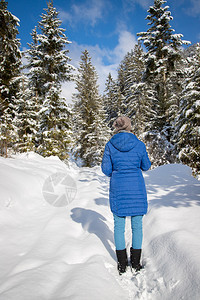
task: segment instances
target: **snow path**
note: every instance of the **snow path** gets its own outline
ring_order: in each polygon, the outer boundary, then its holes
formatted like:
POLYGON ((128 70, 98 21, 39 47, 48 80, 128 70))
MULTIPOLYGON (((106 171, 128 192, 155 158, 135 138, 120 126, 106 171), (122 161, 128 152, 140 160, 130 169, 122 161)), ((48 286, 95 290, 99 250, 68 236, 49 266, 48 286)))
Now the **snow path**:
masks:
MULTIPOLYGON (((192 177, 190 169, 182 165, 166 165, 146 173, 145 177, 149 198, 149 212, 144 219, 144 237, 142 261, 145 268, 139 273, 133 275, 130 270, 123 276, 119 276, 116 267, 115 249, 113 238, 113 218, 108 206, 108 180, 101 172, 99 167, 79 169, 73 165, 67 166, 55 158, 45 159, 35 154, 31 154, 27 157, 22 155, 13 159, 6 159, 0 158, 0 191, 1 195, 0 204, 0 263, 1 267, 0 278, 0 300, 36 300, 40 299, 57 300, 71 299, 76 300, 109 299, 122 300, 143 299, 147 300, 166 299, 200 299, 200 235, 199 231, 200 223, 200 183, 192 177), (75 200, 67 206, 57 208, 50 205, 43 199, 42 190, 45 179, 51 174, 57 172, 66 172, 73 177, 77 185, 77 194, 75 200)), ((130 222, 128 218, 126 237, 128 253, 131 239, 130 222)))

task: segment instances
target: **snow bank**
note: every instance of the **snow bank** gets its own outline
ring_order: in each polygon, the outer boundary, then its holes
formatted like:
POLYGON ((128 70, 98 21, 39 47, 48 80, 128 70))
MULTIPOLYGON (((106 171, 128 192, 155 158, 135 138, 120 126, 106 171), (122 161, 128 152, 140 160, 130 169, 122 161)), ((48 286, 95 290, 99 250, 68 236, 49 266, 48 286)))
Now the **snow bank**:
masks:
MULTIPOLYGON (((162 166, 149 172, 146 181, 149 197, 150 209, 148 214, 145 218, 145 234, 146 238, 144 243, 145 255, 152 258, 152 265, 156 266, 165 283, 167 289, 166 299, 198 299, 200 295, 200 288, 199 284, 200 280, 200 234, 199 230, 200 224, 200 185, 198 181, 191 176, 191 171, 189 167, 175 164, 162 166)), ((164 295, 162 299, 165 299, 164 295)))
MULTIPOLYGON (((50 299, 54 300, 69 299, 78 300, 109 299, 199 299, 200 291, 198 284, 200 280, 200 235, 198 230, 200 221, 200 183, 191 176, 191 171, 188 167, 181 165, 166 165, 145 173, 145 178, 149 199, 149 211, 144 220, 144 237, 142 261, 145 267, 139 274, 132 274, 129 269, 126 275, 119 276, 116 269, 115 252, 113 237, 113 218, 108 206, 108 179, 101 172, 99 167, 90 168, 79 168, 72 164, 66 165, 56 157, 44 158, 34 153, 26 155, 21 155, 8 159, 0 158, 0 228, 0 262, 1 266, 0 279, 0 300, 50 299), (68 174, 75 180, 77 187, 76 198, 68 205, 64 207, 56 207, 49 204, 45 199, 42 192, 45 180, 51 175, 59 172, 68 174)), ((131 241, 130 223, 128 218, 126 237, 128 249, 131 241)))

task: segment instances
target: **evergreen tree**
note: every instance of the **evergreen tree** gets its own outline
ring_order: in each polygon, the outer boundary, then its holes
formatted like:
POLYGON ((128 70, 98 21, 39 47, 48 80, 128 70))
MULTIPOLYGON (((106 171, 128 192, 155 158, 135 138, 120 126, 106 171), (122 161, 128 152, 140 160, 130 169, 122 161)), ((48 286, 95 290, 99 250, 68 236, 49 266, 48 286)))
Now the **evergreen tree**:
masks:
POLYGON ((18 30, 17 28, 19 25, 19 19, 15 17, 12 13, 8 11, 7 6, 8 3, 4 0, 0 0, 0 67, 1 71, 0 76, 0 139, 0 149, 1 155, 7 156, 8 148, 11 148, 17 136, 17 131, 14 125, 13 121, 16 116, 16 107, 17 95, 19 88, 19 80, 21 60, 20 44, 19 39, 17 39, 18 30))
POLYGON ((136 44, 133 51, 132 50, 131 59, 129 65, 129 75, 127 78, 127 84, 128 94, 127 92, 128 97, 127 101, 129 108, 129 116, 135 115, 135 113, 137 110, 137 104, 140 105, 140 101, 136 101, 140 99, 138 99, 138 95, 137 91, 136 93, 134 92, 140 88, 141 88, 140 83, 142 82, 144 70, 144 53, 140 44, 136 44))
POLYGON ((39 48, 38 35, 37 31, 37 27, 35 27, 32 32, 31 34, 32 38, 32 43, 28 44, 29 48, 25 53, 25 57, 26 57, 28 63, 25 67, 29 70, 28 74, 29 80, 29 88, 32 92, 32 96, 37 96, 38 99, 41 105, 43 102, 45 93, 44 92, 44 84, 46 83, 44 79, 44 76, 43 61, 41 57, 41 52, 39 48))
POLYGON ((123 94, 125 98, 126 108, 126 115, 132 119, 134 133, 139 136, 143 133, 145 126, 146 120, 145 116, 146 116, 148 110, 147 101, 147 93, 145 93, 144 85, 143 81, 144 65, 144 53, 140 44, 138 43, 131 52, 127 53, 127 54, 121 64, 121 66, 125 66, 121 70, 121 75, 123 72, 124 90, 123 94))
POLYGON ((127 109, 129 104, 130 101, 131 103, 132 95, 131 85, 133 84, 134 78, 133 56, 133 51, 131 51, 126 54, 124 58, 120 64, 118 71, 118 82, 120 89, 121 93, 124 97, 124 113, 127 113, 127 109))
POLYGON ((70 43, 64 33, 64 29, 60 28, 61 22, 58 17, 58 13, 53 6, 53 0, 48 1, 48 7, 42 15, 42 19, 39 23, 40 34, 38 34, 36 28, 32 31, 32 42, 27 54, 28 62, 27 68, 30 69, 29 82, 32 93, 31 99, 35 98, 40 106, 38 119, 39 123, 39 129, 37 137, 38 146, 37 151, 44 156, 54 155, 58 155, 61 159, 65 159, 68 155, 68 146, 70 138, 69 112, 68 107, 61 95, 61 86, 62 82, 69 81, 72 77, 72 71, 74 68, 69 64, 70 58, 67 56, 69 51, 65 49, 65 46, 70 43))
POLYGON ((37 133, 39 129, 38 118, 39 109, 37 106, 37 99, 33 96, 32 91, 29 87, 29 82, 27 76, 24 74, 22 74, 20 83, 20 87, 19 92, 17 104, 17 116, 15 119, 15 124, 18 130, 18 139, 15 146, 19 152, 36 151, 36 139, 37 133))
POLYGON ((60 96, 61 90, 58 90, 58 86, 56 82, 52 82, 52 86, 50 87, 40 112, 40 128, 39 135, 41 139, 37 150, 41 155, 45 156, 49 156, 53 155, 57 156, 62 160, 67 159, 69 155, 69 148, 71 133, 70 123, 69 119, 70 117, 70 113, 65 99, 60 96))
POLYGON ((39 28, 42 33, 37 35, 37 39, 39 44, 37 53, 39 57, 40 62, 40 66, 43 70, 40 75, 42 81, 44 86, 44 93, 47 93, 52 86, 52 82, 57 82, 55 83, 61 84, 62 82, 69 81, 72 77, 71 73, 74 68, 69 63, 70 59, 68 55, 69 50, 65 50, 65 46, 70 43, 68 39, 64 33, 66 29, 60 28, 61 23, 62 23, 58 17, 58 13, 53 6, 53 2, 54 1, 50 0, 48 4, 48 8, 43 10, 47 12, 42 14, 42 19, 39 23, 39 28))
POLYGON ((145 84, 143 76, 145 68, 144 63, 144 53, 139 42, 130 53, 128 52, 121 63, 118 72, 118 79, 119 85, 125 100, 123 101, 124 105, 124 109, 123 112, 132 119, 133 132, 143 140, 145 135, 143 134, 150 129, 150 121, 153 115, 155 118, 155 112, 151 109, 154 96, 154 90, 152 90, 145 84))
POLYGON ((154 0, 154 6, 152 6, 148 9, 149 14, 146 19, 150 22, 147 24, 151 27, 146 32, 142 32, 138 34, 140 36, 139 40, 142 40, 148 51, 145 58, 145 70, 144 79, 148 89, 153 91, 152 104, 151 110, 155 112, 154 116, 150 116, 149 122, 149 129, 144 136, 149 140, 148 149, 155 166, 156 165, 172 162, 175 160, 174 151, 174 146, 171 139, 173 135, 173 130, 172 125, 174 121, 172 117, 177 113, 173 111, 177 108, 177 103, 173 103, 178 99, 172 95, 172 82, 176 82, 176 80, 172 80, 171 76, 176 77, 176 70, 178 61, 181 59, 180 48, 182 44, 187 44, 188 42, 182 40, 182 34, 174 34, 169 22, 173 19, 168 6, 162 6, 167 2, 163 0, 154 0), (161 156, 158 159, 154 156, 158 150, 161 156))
POLYGON ((106 128, 105 123, 105 115, 103 109, 103 105, 101 96, 99 95, 97 81, 98 77, 95 69, 91 62, 91 57, 86 49, 81 56, 81 60, 80 65, 78 70, 79 74, 76 81, 76 88, 77 92, 74 96, 74 109, 74 132, 76 139, 75 138, 74 153, 76 159, 80 158, 83 166, 90 167, 100 163, 102 158, 104 147, 108 137, 106 128))
POLYGON ((126 54, 120 65, 118 69, 118 84, 120 92, 122 96, 123 101, 121 104, 121 109, 122 114, 126 114, 129 112, 128 109, 129 103, 131 102, 132 98, 132 93, 131 86, 133 83, 134 79, 133 56, 133 51, 131 51, 126 54))
POLYGON ((124 97, 121 93, 120 88, 117 82, 113 80, 113 79, 110 72, 106 81, 106 86, 105 93, 103 99, 103 104, 105 112, 106 119, 105 120, 106 124, 111 130, 112 128, 113 123, 117 117, 123 114, 125 109, 124 106, 124 97))
POLYGON ((155 112, 152 108, 152 104, 154 100, 154 91, 149 88, 143 81, 139 82, 135 82, 132 86, 132 87, 133 98, 131 104, 130 102, 129 110, 132 117, 133 131, 140 139, 145 141, 144 137, 146 137, 146 133, 150 130, 151 126, 152 119, 156 117, 155 112))
POLYGON ((178 126, 179 130, 178 137, 178 143, 179 157, 181 161, 185 164, 189 165, 193 170, 195 175, 200 175, 200 45, 197 43, 195 52, 193 55, 192 59, 189 60, 188 77, 185 84, 185 89, 183 90, 182 97, 180 105, 180 110, 178 118, 178 126))
POLYGON ((117 116, 117 113, 115 105, 116 96, 115 89, 115 83, 110 73, 109 73, 108 77, 106 81, 106 86, 105 93, 103 99, 103 104, 105 112, 105 121, 107 125, 108 125, 111 130, 112 126, 112 125, 117 116))

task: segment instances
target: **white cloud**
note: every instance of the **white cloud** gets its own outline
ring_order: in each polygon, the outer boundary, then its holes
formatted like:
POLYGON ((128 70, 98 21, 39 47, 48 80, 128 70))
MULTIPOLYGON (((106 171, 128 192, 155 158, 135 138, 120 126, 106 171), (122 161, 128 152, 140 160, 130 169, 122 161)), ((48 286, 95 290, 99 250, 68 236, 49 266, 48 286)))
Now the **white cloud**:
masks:
POLYGON ((140 5, 143 9, 147 10, 152 4, 153 6, 154 1, 152 0, 124 0, 123 3, 125 12, 129 12, 133 10, 135 8, 135 4, 136 4, 140 5))
POLYGON ((59 18, 64 22, 69 21, 71 24, 72 20, 72 15, 69 13, 60 8, 59 11, 59 18))
POLYGON ((134 0, 134 1, 142 6, 142 8, 147 9, 152 5, 154 4, 154 1, 152 0, 134 0))
POLYGON ((131 33, 126 30, 122 30, 124 31, 120 31, 119 34, 118 44, 113 51, 113 54, 115 58, 115 61, 118 63, 123 59, 127 52, 134 48, 134 46, 137 42, 137 40, 135 36, 131 33))
MULTIPOLYGON (((114 49, 100 48, 99 45, 92 46, 90 45, 80 45, 74 42, 68 46, 69 52, 69 57, 72 59, 71 64, 78 68, 80 61, 80 57, 83 51, 87 49, 92 59, 92 63, 96 70, 99 78, 98 83, 100 92, 103 93, 105 86, 106 79, 109 73, 111 73, 113 78, 117 79, 117 69, 120 63, 124 57, 127 53, 129 51, 134 48, 134 46, 137 42, 136 37, 132 34, 126 30, 118 31, 118 43, 114 49)), ((65 83, 63 86, 63 90, 62 95, 70 102, 71 97, 75 90, 75 83, 65 83)))
POLYGON ((191 0, 191 5, 192 3, 191 7, 189 7, 186 11, 189 15, 196 16, 200 15, 200 0, 191 0))
POLYGON ((64 11, 63 9, 59 9, 60 13, 60 17, 63 22, 68 21, 70 22, 71 26, 72 26, 78 22, 82 21, 87 24, 88 23, 92 26, 94 26, 98 20, 103 18, 106 7, 106 3, 102 0, 85 0, 87 1, 82 4, 73 4, 69 12, 64 11))

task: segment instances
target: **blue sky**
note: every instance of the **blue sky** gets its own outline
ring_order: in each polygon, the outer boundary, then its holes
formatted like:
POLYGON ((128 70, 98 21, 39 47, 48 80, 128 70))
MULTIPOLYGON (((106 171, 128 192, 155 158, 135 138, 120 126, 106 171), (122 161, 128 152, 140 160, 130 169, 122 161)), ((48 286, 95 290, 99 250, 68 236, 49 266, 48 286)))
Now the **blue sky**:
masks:
MULTIPOLYGON (((137 40, 136 34, 141 31, 145 31, 148 29, 146 17, 149 6, 153 4, 153 0, 54 0, 54 5, 60 13, 60 18, 62 21, 62 27, 66 29, 65 33, 72 44, 68 45, 69 55, 72 60, 71 63, 77 67, 79 63, 81 52, 87 49, 92 57, 93 64, 96 68, 99 78, 100 91, 104 89, 105 79, 110 71, 115 78, 117 68, 126 53, 133 48, 137 40)), ((191 41, 192 44, 200 41, 200 0, 168 0, 166 5, 168 5, 174 19, 170 23, 176 33, 180 33, 184 35, 183 39, 191 41)), ((30 34, 32 30, 38 23, 41 19, 41 15, 44 11, 42 9, 47 7, 47 0, 8 0, 8 9, 16 16, 20 19, 19 36, 21 40, 22 49, 28 48, 27 42, 31 42, 31 38, 30 34)), ((65 97, 68 97, 71 93, 69 84, 63 87, 65 97)))

